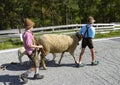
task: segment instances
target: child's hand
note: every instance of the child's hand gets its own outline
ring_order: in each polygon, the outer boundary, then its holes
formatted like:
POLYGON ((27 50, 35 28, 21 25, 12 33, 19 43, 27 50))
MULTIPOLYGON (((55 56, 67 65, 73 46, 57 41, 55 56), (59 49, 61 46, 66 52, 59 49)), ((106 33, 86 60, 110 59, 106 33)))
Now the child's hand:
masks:
POLYGON ((39 45, 38 48, 43 48, 43 46, 41 45, 39 45))

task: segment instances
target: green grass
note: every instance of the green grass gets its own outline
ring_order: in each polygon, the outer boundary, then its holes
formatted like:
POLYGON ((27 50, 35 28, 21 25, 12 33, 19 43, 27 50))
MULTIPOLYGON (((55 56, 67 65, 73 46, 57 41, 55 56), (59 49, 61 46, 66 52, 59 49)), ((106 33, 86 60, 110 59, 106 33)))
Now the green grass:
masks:
POLYGON ((0 43, 0 50, 13 48, 17 48, 23 46, 23 42, 19 41, 21 40, 17 38, 13 39, 8 39, 5 41, 0 43))
POLYGON ((117 31, 112 31, 108 33, 99 33, 95 35, 95 38, 104 38, 115 37, 120 36, 120 30, 115 30, 117 31))
MULTIPOLYGON (((5 39, 5 41, 0 43, 0 50, 3 50, 3 49, 17 48, 23 46, 23 42, 20 41, 20 38, 14 38, 15 39, 7 38, 7 39, 5 39)), ((117 37, 117 36, 120 36, 120 30, 112 31, 108 33, 104 33, 103 35, 102 33, 98 33, 98 34, 96 34, 95 38, 109 38, 109 37, 117 37)), ((67 33, 67 31, 64 32, 55 32, 53 34, 67 33)), ((38 34, 36 36, 39 37, 41 34, 38 34)), ((72 31, 68 31, 68 32, 72 32, 72 31)), ((74 32, 74 31, 73 31, 74 32)))

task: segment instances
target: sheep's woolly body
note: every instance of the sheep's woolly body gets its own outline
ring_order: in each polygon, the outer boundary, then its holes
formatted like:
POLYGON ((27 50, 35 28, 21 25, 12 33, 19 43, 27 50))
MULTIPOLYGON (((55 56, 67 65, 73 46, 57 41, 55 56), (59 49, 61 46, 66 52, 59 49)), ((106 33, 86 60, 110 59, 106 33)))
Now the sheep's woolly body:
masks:
POLYGON ((70 47, 72 46, 74 49, 74 44, 76 45, 76 43, 74 43, 74 38, 73 40, 72 36, 73 38, 72 34, 71 36, 67 35, 63 35, 51 34, 44 34, 46 35, 42 35, 39 40, 39 41, 43 46, 46 52, 49 53, 59 53, 69 50, 70 47))

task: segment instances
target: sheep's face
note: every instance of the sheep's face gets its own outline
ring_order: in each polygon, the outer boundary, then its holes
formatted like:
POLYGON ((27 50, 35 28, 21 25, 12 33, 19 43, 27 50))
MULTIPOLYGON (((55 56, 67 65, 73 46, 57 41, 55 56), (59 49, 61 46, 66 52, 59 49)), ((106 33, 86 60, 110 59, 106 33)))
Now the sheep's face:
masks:
POLYGON ((77 32, 76 31, 76 35, 80 42, 81 38, 82 40, 82 35, 81 35, 77 32))

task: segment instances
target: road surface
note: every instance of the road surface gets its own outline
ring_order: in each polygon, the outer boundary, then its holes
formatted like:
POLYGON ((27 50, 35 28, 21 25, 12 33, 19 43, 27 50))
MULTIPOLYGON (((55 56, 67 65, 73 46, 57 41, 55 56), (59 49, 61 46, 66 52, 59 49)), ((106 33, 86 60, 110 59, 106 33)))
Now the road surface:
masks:
MULTIPOLYGON (((76 68, 72 57, 69 53, 65 53, 60 66, 58 65, 57 64, 60 57, 60 54, 57 54, 57 59, 56 57, 55 61, 56 62, 52 61, 52 55, 50 54, 46 57, 50 60, 47 63, 48 68, 47 70, 43 70, 43 69, 41 66, 39 73, 45 76, 44 79, 40 80, 33 80, 32 78, 34 74, 34 72, 31 74, 30 74, 28 83, 25 85, 120 85, 120 38, 116 38, 114 39, 96 40, 94 40, 94 44, 96 56, 96 59, 100 61, 100 64, 96 66, 92 66, 90 65, 91 61, 91 57, 89 49, 87 48, 84 55, 83 61, 86 65, 85 67, 77 68, 76 68)), ((24 64, 22 67, 20 64, 11 64, 11 62, 18 62, 17 51, 15 50, 11 50, 13 51, 1 51, 0 54, 0 65, 5 66, 7 66, 8 67, 4 70, 0 69, 0 85, 22 85, 22 81, 19 79, 19 75, 24 72, 28 69, 30 65, 26 65, 26 61, 28 60, 27 56, 23 56, 24 64)), ((76 48, 75 52, 75 56, 77 60, 80 52, 80 45, 76 48)))

